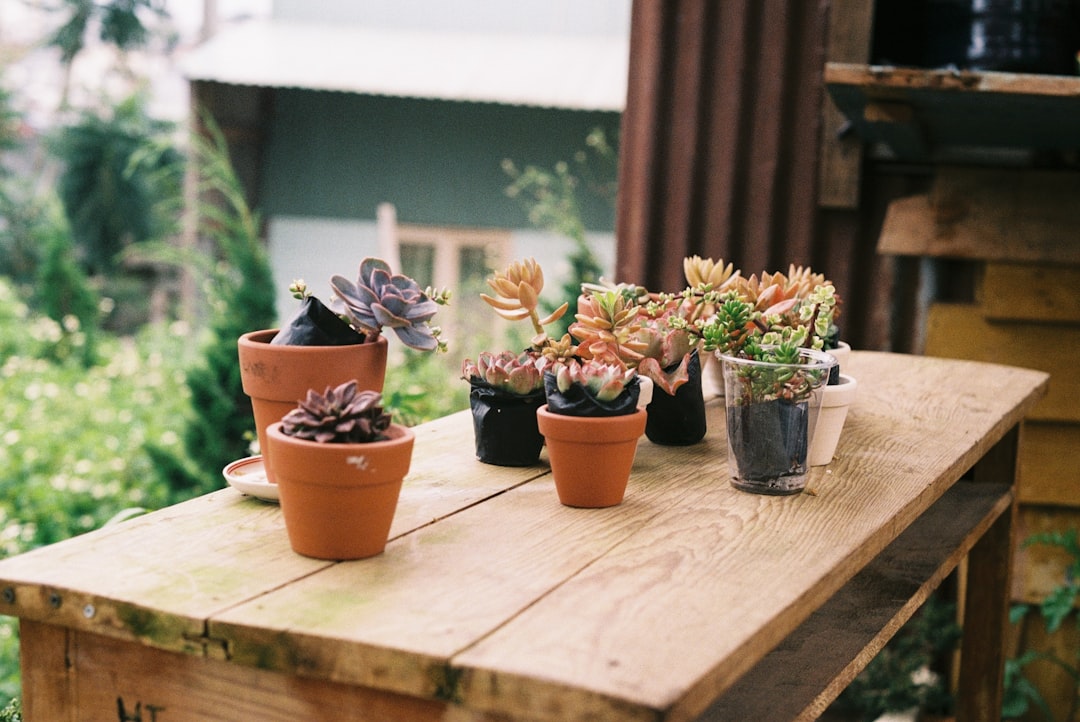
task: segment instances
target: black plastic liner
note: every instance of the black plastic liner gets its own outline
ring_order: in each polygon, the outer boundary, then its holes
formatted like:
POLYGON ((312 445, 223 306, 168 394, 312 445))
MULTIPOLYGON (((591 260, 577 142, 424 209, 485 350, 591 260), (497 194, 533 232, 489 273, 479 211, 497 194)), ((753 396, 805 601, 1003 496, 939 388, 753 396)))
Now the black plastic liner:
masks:
MULTIPOLYGON (((702 388, 701 367, 698 351, 693 350, 688 365, 689 380, 682 384, 672 396, 659 388, 654 388, 652 400, 647 407, 648 415, 645 432, 648 439, 655 443, 663 445, 688 445, 696 443, 704 437, 707 430, 705 408, 702 388)), ((664 371, 673 370, 676 365, 664 371)))
POLYGON ((537 463, 544 440, 538 429, 536 410, 545 403, 545 392, 541 389, 525 397, 493 388, 485 382, 476 379, 470 381, 470 406, 472 414, 477 458, 484 463, 503 466, 530 466, 537 463))
POLYGON ((288 322, 279 331, 271 341, 271 345, 326 346, 335 346, 360 344, 365 342, 365 336, 354 329, 315 297, 309 296, 303 300, 301 305, 288 322))
POLYGON ((546 371, 544 380, 548 409, 551 413, 584 417, 601 417, 633 414, 636 409, 640 391, 639 379, 635 376, 626 386, 626 392, 610 402, 600 401, 586 389, 578 384, 574 384, 564 393, 558 390, 555 374, 546 371))

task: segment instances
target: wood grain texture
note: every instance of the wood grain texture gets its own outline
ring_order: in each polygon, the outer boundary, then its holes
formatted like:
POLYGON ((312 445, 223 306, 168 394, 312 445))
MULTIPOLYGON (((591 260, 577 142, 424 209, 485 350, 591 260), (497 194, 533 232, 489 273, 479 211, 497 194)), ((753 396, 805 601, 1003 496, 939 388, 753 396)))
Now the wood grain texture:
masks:
POLYGON ((1023 505, 1036 505, 1064 506, 1080 509, 1080 466, 1076 461, 1076 453, 1080 448, 1080 423, 1026 422, 1024 429, 1024 436, 1020 451, 1020 467, 1018 497, 1023 505))
POLYGON ((949 157, 948 151, 960 148, 1051 149, 1073 150, 1080 136, 1072 119, 1080 106, 1080 79, 1073 77, 1027 74, 939 70, 832 63, 827 63, 824 75, 829 92, 843 113, 855 123, 860 136, 868 142, 890 143, 895 138, 893 125, 865 123, 862 117, 865 106, 874 102, 902 102, 913 107, 930 143, 925 154, 900 156, 906 160, 936 161, 949 157))
MULTIPOLYGON (((206 620, 217 613, 328 566, 329 562, 308 559, 291 552, 279 508, 227 489, 0 562, 0 613, 136 640, 165 649, 223 656, 228 652, 220 643, 205 638, 206 620)), ((462 412, 418 428, 412 467, 405 481, 390 535, 398 538, 546 472, 546 466, 504 469, 495 474, 474 458, 469 412, 462 412)))
MULTIPOLYGON (((988 320, 1032 321, 1038 323, 1063 323, 1080 325, 1080 266, 1067 266, 1053 264, 986 263, 977 290, 977 302, 988 320)), ((1071 241, 1072 232, 1071 228, 1068 234, 1071 241)))
POLYGON ((1080 264, 1080 244, 1074 242, 1075 229, 1080 225, 1080 209, 1074 201, 1080 191, 1080 173, 1061 171, 963 169, 943 167, 938 170, 930 193, 901 198, 889 205, 878 242, 878 250, 883 254, 946 257, 994 261, 1080 264))
MULTIPOLYGON (((550 720, 689 719, 696 715, 823 605, 936 502, 1031 409, 1045 390, 1047 375, 1031 370, 923 357, 855 352, 849 366, 861 385, 833 464, 814 470, 809 493, 785 499, 740 493, 728 484, 722 407, 711 402, 707 439, 691 447, 659 447, 642 438, 625 502, 608 510, 578 510, 560 506, 545 465, 520 471, 475 463, 466 415, 423 427, 394 537, 381 557, 339 564, 314 563, 288 553, 278 510, 225 491, 65 544, 0 563, 0 588, 17 587, 16 602, 0 609, 41 621, 143 644, 148 648, 189 652, 185 659, 413 696, 429 702, 454 702, 446 710, 461 719, 533 718, 550 720), (98 612, 86 619, 67 602, 86 599, 100 609, 136 607, 144 616, 102 624, 98 612), (123 584, 100 572, 104 559, 123 571, 123 584), (53 590, 65 599, 57 610, 45 602, 53 590), (183 583, 165 589, 166 574, 183 583)), ((190 685, 213 685, 200 675, 190 685)))
POLYGON ((1050 374, 1050 387, 1047 394, 1029 415, 1030 419, 1042 421, 1080 421, 1080 382, 1073 367, 1076 356, 1074 349, 1080 348, 1080 326, 1054 326, 1054 343, 1046 343, 1048 329, 1034 324, 993 323, 986 320, 979 307, 973 304, 936 303, 930 307, 926 332, 926 353, 934 356, 985 361, 1037 369, 1050 374))
POLYGON ((977 539, 1009 506, 1012 498, 1007 485, 957 484, 838 593, 745 675, 701 717, 702 722, 741 719, 773 719, 816 720, 966 555, 977 539), (821 653, 826 647, 835 654, 821 653))

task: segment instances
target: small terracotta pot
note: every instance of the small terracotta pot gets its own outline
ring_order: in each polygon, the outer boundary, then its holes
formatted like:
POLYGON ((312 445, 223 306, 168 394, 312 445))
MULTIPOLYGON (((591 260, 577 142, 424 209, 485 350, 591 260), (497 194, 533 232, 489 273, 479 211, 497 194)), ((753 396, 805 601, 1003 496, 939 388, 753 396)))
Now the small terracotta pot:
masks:
POLYGON ((622 502, 636 452, 638 441, 645 429, 647 412, 638 407, 633 414, 602 417, 582 417, 551 413, 545 404, 537 410, 538 427, 545 438, 553 477, 560 502, 567 506, 593 508, 613 506, 622 502))
POLYGON ((277 328, 244 334, 238 341, 239 361, 243 390, 251 398, 255 423, 268 480, 276 484, 276 472, 273 468, 266 441, 266 428, 279 420, 305 398, 309 388, 321 393, 327 388, 355 379, 361 390, 383 391, 387 358, 387 340, 381 336, 373 343, 337 346, 307 346, 273 345, 269 342, 277 333, 277 328))
POLYGON ((384 552, 403 480, 410 468, 414 434, 410 428, 391 424, 388 440, 361 444, 320 443, 284 435, 279 421, 266 429, 269 448, 275 459, 280 503, 291 547, 299 554, 320 559, 339 560, 366 558, 384 552))

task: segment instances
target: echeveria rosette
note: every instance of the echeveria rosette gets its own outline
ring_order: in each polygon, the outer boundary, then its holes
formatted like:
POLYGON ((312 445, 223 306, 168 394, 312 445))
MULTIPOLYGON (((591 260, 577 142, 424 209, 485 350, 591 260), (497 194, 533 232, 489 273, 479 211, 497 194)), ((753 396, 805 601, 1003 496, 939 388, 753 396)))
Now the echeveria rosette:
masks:
POLYGON ((606 402, 614 400, 623 393, 629 382, 635 378, 636 371, 617 364, 608 364, 593 359, 581 363, 573 362, 560 365, 556 371, 556 384, 560 392, 566 393, 573 384, 577 384, 589 390, 596 399, 606 402))
POLYGON ((381 393, 369 390, 359 390, 357 382, 352 380, 335 387, 327 387, 323 394, 310 389, 305 399, 282 418, 282 430, 286 435, 322 443, 366 443, 385 439, 391 423, 391 415, 383 410, 381 393))
POLYGON ((494 388, 519 396, 527 396, 543 389, 543 374, 550 364, 549 359, 541 355, 536 355, 524 352, 518 355, 506 350, 497 354, 484 351, 478 355, 476 362, 467 359, 463 362, 462 377, 470 382, 479 381, 485 383, 494 388))
POLYGON ((372 337, 378 336, 384 328, 391 329, 404 344, 417 350, 430 351, 445 348, 438 338, 437 329, 428 324, 438 310, 438 304, 427 296, 414 280, 401 274, 394 274, 386 263, 379 259, 367 258, 361 263, 356 283, 340 275, 333 276, 329 282, 342 306, 342 311, 351 324, 360 331, 372 337))

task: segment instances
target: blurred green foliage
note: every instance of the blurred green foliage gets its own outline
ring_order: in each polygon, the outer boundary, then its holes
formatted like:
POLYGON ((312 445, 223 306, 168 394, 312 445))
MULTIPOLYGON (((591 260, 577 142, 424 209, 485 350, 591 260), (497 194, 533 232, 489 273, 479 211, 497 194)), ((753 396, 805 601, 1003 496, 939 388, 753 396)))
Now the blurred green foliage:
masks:
MULTIPOLYGON (((99 364, 86 368, 77 352, 86 339, 78 330, 66 333, 59 323, 43 314, 33 312, 6 279, 0 278, 0 417, 0 557, 6 557, 97 528, 122 511, 133 507, 156 508, 169 502, 168 490, 155 482, 156 472, 143 446, 151 440, 164 447, 180 448, 181 418, 188 398, 184 369, 192 359, 190 332, 183 324, 146 328, 132 338, 101 337, 98 344, 99 364)), ((17 694, 18 660, 14 619, 4 618, 0 626, 0 700, 17 694)))

